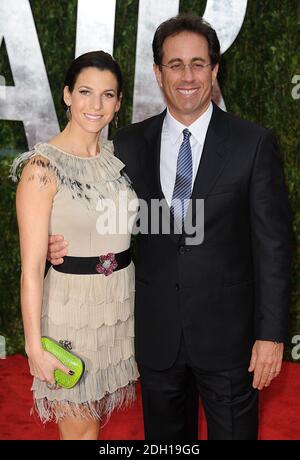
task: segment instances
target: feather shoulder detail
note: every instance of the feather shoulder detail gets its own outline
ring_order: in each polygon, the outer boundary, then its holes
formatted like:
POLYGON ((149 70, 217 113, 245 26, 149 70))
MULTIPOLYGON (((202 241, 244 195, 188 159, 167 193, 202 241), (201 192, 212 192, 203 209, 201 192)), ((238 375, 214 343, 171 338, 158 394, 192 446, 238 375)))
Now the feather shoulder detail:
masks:
POLYGON ((18 156, 13 162, 11 167, 10 176, 16 183, 19 179, 22 169, 29 160, 38 165, 55 174, 58 188, 62 187, 66 187, 71 190, 73 197, 86 198, 88 202, 97 191, 98 198, 104 198, 107 190, 114 191, 125 189, 128 185, 128 181, 121 171, 126 165, 114 155, 113 142, 102 139, 99 139, 100 154, 95 157, 81 157, 68 153, 49 143, 39 143, 35 145, 33 149, 18 156), (40 161, 41 156, 47 161, 40 161))

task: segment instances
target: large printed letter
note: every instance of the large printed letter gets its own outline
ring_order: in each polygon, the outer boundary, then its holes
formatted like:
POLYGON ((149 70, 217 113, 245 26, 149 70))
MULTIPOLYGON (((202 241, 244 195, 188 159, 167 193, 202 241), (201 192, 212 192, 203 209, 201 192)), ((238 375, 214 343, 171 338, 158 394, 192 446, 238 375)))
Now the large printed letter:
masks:
POLYGON ((47 76, 30 5, 28 0, 0 1, 0 45, 4 38, 6 46, 11 69, 15 84, 15 87, 6 87, 5 98, 1 98, 0 111, 0 119, 23 121, 26 136, 30 149, 38 141, 45 141, 57 134, 59 127, 47 76))
MULTIPOLYGON (((76 57, 86 52, 100 50, 113 54, 114 34, 115 20, 116 0, 78 0, 77 19, 76 44, 76 57)), ((107 138, 108 134, 108 126, 101 133, 102 138, 107 138)))
MULTIPOLYGON (((78 0, 77 19, 76 44, 76 57, 86 52, 100 50, 113 54, 114 34, 115 20, 116 0, 78 0)), ((108 132, 108 127, 102 131, 101 136, 107 138, 108 132)))
POLYGON ((135 80, 133 107, 133 122, 139 121, 160 112, 164 106, 161 94, 154 76, 152 69, 153 58, 152 51, 152 42, 155 31, 159 24, 169 18, 178 14, 179 8, 179 0, 165 0, 158 5, 157 0, 139 0, 139 10, 136 55, 135 80))
MULTIPOLYGON (((222 54, 226 52, 227 50, 234 42, 239 33, 244 21, 248 0, 224 0, 221 2, 218 0, 208 0, 206 8, 203 16, 206 21, 209 22, 216 31, 220 42, 221 50, 222 54)), ((218 82, 216 81, 213 92, 213 99, 224 111, 226 108, 218 82)))
POLYGON ((218 0, 208 0, 206 8, 203 16, 206 21, 209 22, 216 31, 220 42, 222 55, 231 47, 238 35, 243 24, 246 12, 248 0, 222 0, 222 3, 218 0))
POLYGON ((77 17, 76 44, 76 57, 82 54, 91 51, 102 50, 111 54, 113 53, 114 35, 115 20, 116 0, 78 0, 77 17))

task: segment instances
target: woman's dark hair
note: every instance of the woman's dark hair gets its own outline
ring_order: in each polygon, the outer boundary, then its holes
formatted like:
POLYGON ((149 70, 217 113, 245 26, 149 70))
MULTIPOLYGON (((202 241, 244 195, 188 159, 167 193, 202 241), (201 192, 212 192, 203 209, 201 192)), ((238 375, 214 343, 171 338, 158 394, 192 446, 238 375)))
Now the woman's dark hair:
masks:
MULTIPOLYGON (((122 89, 123 81, 121 69, 118 63, 110 54, 103 51, 93 51, 81 55, 74 60, 70 66, 66 74, 64 85, 69 87, 70 92, 72 92, 74 88, 77 78, 81 71, 86 68, 93 67, 98 69, 102 71, 107 70, 111 72, 115 76, 117 80, 117 94, 119 99, 122 89)), ((62 95, 61 102, 65 111, 67 111, 67 106, 62 95)))
POLYGON ((161 67, 163 56, 163 45, 166 38, 176 35, 182 32, 191 32, 196 33, 206 38, 208 45, 208 49, 211 62, 213 69, 220 60, 220 44, 216 32, 202 17, 189 14, 180 14, 175 17, 169 19, 161 24, 157 29, 155 33, 152 45, 154 61, 155 64, 161 67))

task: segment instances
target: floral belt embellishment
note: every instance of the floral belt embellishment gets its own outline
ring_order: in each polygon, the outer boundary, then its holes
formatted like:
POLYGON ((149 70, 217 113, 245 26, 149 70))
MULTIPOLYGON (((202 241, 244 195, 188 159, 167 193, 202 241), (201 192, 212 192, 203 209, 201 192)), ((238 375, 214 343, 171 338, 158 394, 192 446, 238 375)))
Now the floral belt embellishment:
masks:
POLYGON ((100 263, 96 265, 96 271, 101 274, 103 274, 107 276, 111 275, 113 272, 118 266, 114 253, 109 253, 106 255, 101 255, 99 258, 100 263))

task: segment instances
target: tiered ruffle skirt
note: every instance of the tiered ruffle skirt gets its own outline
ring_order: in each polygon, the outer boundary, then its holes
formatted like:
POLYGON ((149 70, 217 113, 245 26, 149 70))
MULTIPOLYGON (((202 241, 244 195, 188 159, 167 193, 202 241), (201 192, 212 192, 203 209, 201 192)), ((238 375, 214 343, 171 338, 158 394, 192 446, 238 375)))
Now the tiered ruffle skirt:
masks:
POLYGON ((50 390, 45 383, 35 378, 32 387, 35 402, 34 406, 42 421, 59 420, 66 416, 90 417, 102 420, 108 418, 114 409, 128 406, 135 398, 135 382, 139 376, 134 357, 134 321, 133 317, 134 301, 134 266, 132 262, 127 268, 114 272, 111 276, 97 275, 71 275, 58 272, 51 267, 45 279, 42 312, 42 334, 57 340, 67 340, 72 342, 72 351, 85 361, 85 373, 79 383, 71 389, 50 390))

